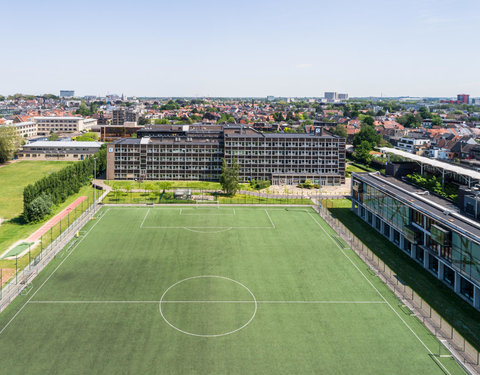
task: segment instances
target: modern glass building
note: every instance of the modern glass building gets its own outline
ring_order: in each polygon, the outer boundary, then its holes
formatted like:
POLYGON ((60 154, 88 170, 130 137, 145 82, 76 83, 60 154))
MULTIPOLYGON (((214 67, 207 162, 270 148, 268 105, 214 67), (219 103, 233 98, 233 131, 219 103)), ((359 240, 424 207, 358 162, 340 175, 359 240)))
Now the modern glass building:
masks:
POLYGON ((377 173, 352 173, 352 210, 368 223, 435 276, 449 286, 457 293, 476 308, 480 310, 480 222, 470 218, 451 202, 430 194, 424 190, 393 177, 384 176, 377 173))

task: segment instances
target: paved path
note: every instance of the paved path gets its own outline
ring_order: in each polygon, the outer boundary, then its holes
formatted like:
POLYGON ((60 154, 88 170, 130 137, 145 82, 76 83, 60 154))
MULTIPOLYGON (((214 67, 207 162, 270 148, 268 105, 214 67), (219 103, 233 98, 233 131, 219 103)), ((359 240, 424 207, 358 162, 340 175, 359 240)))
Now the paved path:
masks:
POLYGON ((78 206, 88 198, 85 196, 80 197, 72 203, 65 209, 51 219, 44 225, 30 236, 27 240, 34 242, 36 241, 51 228, 78 206))

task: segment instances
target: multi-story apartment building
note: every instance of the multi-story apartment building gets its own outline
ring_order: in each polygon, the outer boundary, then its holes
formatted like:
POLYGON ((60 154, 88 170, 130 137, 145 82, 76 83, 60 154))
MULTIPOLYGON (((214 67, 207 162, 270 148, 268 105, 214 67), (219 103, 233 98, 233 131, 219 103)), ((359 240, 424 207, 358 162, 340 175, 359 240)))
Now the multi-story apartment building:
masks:
POLYGON ((107 146, 107 179, 186 180, 219 180, 223 158, 230 164, 235 159, 240 167, 240 177, 242 181, 257 179, 269 180, 276 184, 290 183, 295 184, 309 179, 322 184, 335 185, 343 183, 345 178, 345 139, 322 131, 312 134, 304 134, 262 133, 248 127, 236 126, 200 125, 168 126, 154 126, 137 131, 137 139, 122 139, 107 146))
POLYGON ((422 189, 404 182, 398 178, 384 176, 377 173, 352 173, 352 210, 369 224, 392 242, 436 277, 445 283, 476 308, 480 310, 480 222, 467 216, 466 212, 447 200, 428 194, 422 189))
POLYGON ((93 126, 97 125, 97 119, 88 119, 80 117, 35 117, 34 119, 37 124, 38 130, 37 129, 38 135, 47 135, 51 132, 77 132, 86 130, 90 130, 93 126))
POLYGON ((15 123, 9 124, 4 126, 11 126, 15 127, 16 130, 18 135, 23 138, 31 137, 37 135, 37 126, 36 122, 32 121, 15 123))
POLYGON ((138 122, 139 117, 139 113, 130 110, 124 109, 116 109, 118 110, 113 110, 112 124, 115 125, 123 125, 127 122, 138 122))
POLYGON ((67 98, 74 97, 75 95, 75 91, 73 90, 60 90, 60 97, 63 98, 67 98))

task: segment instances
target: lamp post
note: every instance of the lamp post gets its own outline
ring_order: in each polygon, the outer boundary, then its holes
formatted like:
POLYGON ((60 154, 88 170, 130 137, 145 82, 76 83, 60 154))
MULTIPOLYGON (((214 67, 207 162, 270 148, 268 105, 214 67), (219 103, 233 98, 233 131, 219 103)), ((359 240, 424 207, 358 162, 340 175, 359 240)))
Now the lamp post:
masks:
POLYGON ((96 162, 97 158, 96 157, 92 158, 94 159, 94 215, 96 212, 96 162))

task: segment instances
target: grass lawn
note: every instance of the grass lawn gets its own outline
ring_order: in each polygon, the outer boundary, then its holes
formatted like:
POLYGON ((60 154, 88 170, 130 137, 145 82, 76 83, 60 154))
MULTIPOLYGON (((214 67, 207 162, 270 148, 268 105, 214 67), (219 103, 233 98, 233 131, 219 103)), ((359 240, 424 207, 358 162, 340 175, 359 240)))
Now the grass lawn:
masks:
POLYGON ((448 287, 412 259, 350 210, 351 204, 350 200, 345 199, 341 200, 328 200, 328 206, 333 215, 345 225, 397 274, 400 279, 413 289, 434 309, 439 313, 467 339, 478 351, 480 347, 480 313, 458 296, 448 287))
POLYGON ((74 162, 52 161, 19 161, 14 163, 0 167, 0 217, 7 219, 13 218, 19 215, 23 210, 23 191, 24 187, 53 172, 57 171, 74 162))
POLYGON ((19 296, 0 316, 0 367, 5 374, 289 374, 460 374, 464 373, 452 358, 439 357, 439 343, 414 316, 409 315, 391 292, 350 249, 342 249, 332 237, 332 231, 311 208, 207 207, 172 207, 158 208, 136 207, 105 207, 97 219, 89 222, 85 228, 86 233, 71 250, 59 254, 34 281, 29 294, 19 296))
MULTIPOLYGON (((205 189, 203 190, 222 190, 221 186, 219 182, 205 181, 145 181, 141 183, 133 181, 111 180, 106 180, 105 183, 113 187, 114 186, 117 188, 124 189, 128 186, 131 186, 132 189, 144 189, 146 184, 154 184, 163 188, 162 184, 167 183, 169 184, 169 189, 180 188, 205 189)), ((246 190, 249 188, 249 184, 240 184, 242 190, 246 190)))
MULTIPOLYGON (((30 224, 26 224, 18 217, 5 222, 0 227, 0 254, 4 251, 18 240, 26 238, 42 226, 52 217, 57 214, 81 196, 86 196, 90 197, 90 201, 92 201, 94 193, 94 189, 89 185, 81 188, 78 194, 70 196, 63 204, 54 207, 54 212, 52 216, 45 218, 42 222, 30 224)), ((0 267, 2 266, 7 267, 13 261, 0 260, 0 267)), ((97 198, 101 193, 97 192, 97 198)))

